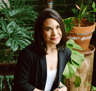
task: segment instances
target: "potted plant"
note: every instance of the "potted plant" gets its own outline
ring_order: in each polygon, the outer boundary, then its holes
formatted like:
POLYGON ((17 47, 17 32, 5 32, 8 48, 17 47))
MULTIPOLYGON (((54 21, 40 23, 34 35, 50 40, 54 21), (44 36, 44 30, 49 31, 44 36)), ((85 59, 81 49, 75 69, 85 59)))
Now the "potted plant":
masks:
POLYGON ((67 37, 67 39, 73 39, 77 44, 81 46, 82 50, 83 48, 85 53, 88 49, 90 42, 90 40, 92 36, 92 34, 95 29, 95 21, 94 23, 95 18, 95 14, 94 13, 96 12, 96 8, 94 0, 92 4, 93 5, 89 4, 85 5, 83 1, 84 0, 82 0, 81 4, 79 7, 76 3, 76 8, 73 8, 72 11, 74 12, 75 16, 76 17, 67 18, 70 20, 71 18, 72 24, 76 24, 72 26, 74 28, 72 30, 68 32, 67 37), (90 8, 91 5, 91 10, 90 8))
MULTIPOLYGON (((15 52, 22 50, 22 49, 28 45, 33 41, 34 41, 33 36, 33 31, 29 31, 34 27, 30 27, 31 23, 34 22, 35 24, 35 20, 38 14, 37 11, 36 13, 33 7, 29 5, 25 5, 25 4, 24 0, 22 1, 17 0, 13 1, 14 0, 8 0, 9 4, 9 7, 5 1, 3 0, 2 1, 3 4, 0 3, 0 8, 1 6, 0 12, 1 10, 1 15, 2 15, 0 19, 0 44, 3 45, 4 48, 1 50, 0 48, 0 56, 1 54, 0 61, 0 75, 4 75, 5 78, 5 75, 10 75, 14 74, 15 67, 16 63, 16 61, 13 57, 15 52)), ((4 81, 6 80, 4 77, 4 81)), ((6 85, 5 88, 6 90, 6 85)))

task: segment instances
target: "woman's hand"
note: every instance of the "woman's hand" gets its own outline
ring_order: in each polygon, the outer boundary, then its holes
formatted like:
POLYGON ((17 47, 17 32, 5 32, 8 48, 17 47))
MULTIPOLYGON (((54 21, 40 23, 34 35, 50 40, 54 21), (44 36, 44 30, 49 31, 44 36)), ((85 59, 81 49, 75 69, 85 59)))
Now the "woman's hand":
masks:
POLYGON ((41 90, 40 90, 36 88, 35 87, 34 91, 43 91, 41 90))
POLYGON ((54 91, 67 91, 67 89, 64 85, 64 87, 55 89, 54 91))

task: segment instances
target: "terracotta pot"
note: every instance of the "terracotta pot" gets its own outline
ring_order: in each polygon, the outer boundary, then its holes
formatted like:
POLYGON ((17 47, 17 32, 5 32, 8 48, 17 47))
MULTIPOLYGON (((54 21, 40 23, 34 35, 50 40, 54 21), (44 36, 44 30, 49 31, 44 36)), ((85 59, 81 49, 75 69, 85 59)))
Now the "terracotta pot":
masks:
POLYGON ((16 63, 0 63, 0 75, 13 75, 15 71, 16 63))
MULTIPOLYGON (((76 26, 72 27, 75 28, 71 30, 73 31, 70 31, 67 35, 67 39, 73 39, 75 42, 76 43, 81 46, 82 50, 83 48, 85 52, 86 52, 89 46, 92 35, 92 34, 95 29, 95 24, 96 23, 92 22, 91 23, 86 20, 87 19, 82 19, 81 24, 80 22, 81 27, 76 26)), ((77 26, 78 21, 76 19, 75 22, 77 26)))

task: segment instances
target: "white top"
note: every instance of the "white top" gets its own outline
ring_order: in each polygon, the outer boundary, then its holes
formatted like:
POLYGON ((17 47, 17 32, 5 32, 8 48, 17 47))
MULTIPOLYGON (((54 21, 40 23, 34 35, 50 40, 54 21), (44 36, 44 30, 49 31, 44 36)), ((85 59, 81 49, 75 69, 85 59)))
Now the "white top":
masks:
POLYGON ((44 91, 50 91, 51 89, 56 76, 57 70, 56 68, 56 70, 50 70, 52 71, 48 70, 47 71, 47 79, 44 91))

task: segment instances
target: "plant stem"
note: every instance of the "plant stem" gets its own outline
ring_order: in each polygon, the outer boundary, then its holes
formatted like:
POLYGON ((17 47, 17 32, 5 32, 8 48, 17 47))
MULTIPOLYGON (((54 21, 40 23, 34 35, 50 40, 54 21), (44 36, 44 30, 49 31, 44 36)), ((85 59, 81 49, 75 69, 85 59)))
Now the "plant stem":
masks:
POLYGON ((80 28, 80 23, 78 25, 80 28))

